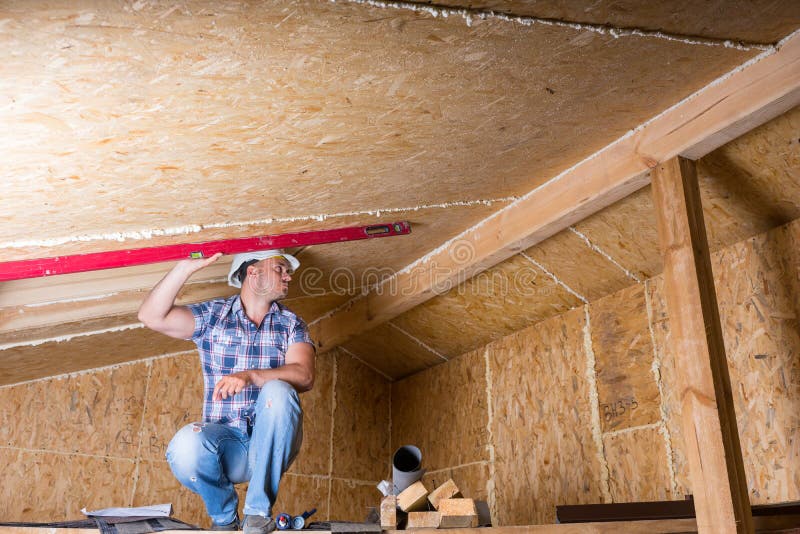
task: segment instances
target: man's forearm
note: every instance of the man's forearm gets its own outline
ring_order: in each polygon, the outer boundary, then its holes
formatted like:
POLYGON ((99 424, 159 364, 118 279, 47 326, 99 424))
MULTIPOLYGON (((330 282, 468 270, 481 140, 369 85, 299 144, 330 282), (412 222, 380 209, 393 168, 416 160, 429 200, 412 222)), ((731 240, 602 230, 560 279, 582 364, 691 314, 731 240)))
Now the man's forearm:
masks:
POLYGON ((177 294, 194 271, 182 264, 178 264, 152 289, 139 308, 138 319, 148 326, 156 324, 164 319, 173 307, 177 294))
POLYGON ((261 387, 270 380, 279 379, 291 384, 299 392, 309 391, 313 386, 314 378, 313 373, 304 365, 294 363, 290 363, 274 369, 265 369, 249 370, 250 382, 254 385, 261 387))

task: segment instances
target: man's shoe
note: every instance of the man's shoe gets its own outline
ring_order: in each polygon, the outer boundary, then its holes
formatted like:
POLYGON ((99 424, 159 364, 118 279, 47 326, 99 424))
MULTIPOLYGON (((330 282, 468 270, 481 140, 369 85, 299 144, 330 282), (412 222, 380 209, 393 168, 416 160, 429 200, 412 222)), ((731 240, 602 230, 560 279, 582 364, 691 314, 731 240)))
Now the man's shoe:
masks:
POLYGON ((274 520, 270 518, 257 515, 246 515, 243 524, 243 534, 268 534, 272 532, 277 528, 274 520))
POLYGON ((221 525, 217 525, 212 523, 211 531, 238 531, 240 528, 240 522, 238 516, 231 522, 227 524, 221 525))

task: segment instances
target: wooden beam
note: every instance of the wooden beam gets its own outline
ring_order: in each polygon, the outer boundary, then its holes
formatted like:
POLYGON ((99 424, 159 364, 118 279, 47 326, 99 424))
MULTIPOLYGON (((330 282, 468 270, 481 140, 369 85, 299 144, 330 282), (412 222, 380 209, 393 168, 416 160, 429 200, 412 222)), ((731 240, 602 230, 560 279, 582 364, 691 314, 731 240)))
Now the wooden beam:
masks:
POLYGON ((321 351, 329 350, 353 336, 390 319, 441 293, 476 274, 545 239, 647 185, 651 168, 678 155, 702 156, 728 140, 775 117, 800 103, 800 32, 785 40, 777 51, 749 64, 709 85, 612 144, 557 176, 453 239, 440 248, 415 262, 373 290, 312 325, 312 336, 318 343, 321 351))
POLYGON ((753 524, 722 333, 695 165, 693 161, 677 157, 655 167, 652 176, 652 187, 661 249, 664 259, 664 275, 672 341, 679 381, 683 433, 690 470, 699 532, 753 532, 753 524))

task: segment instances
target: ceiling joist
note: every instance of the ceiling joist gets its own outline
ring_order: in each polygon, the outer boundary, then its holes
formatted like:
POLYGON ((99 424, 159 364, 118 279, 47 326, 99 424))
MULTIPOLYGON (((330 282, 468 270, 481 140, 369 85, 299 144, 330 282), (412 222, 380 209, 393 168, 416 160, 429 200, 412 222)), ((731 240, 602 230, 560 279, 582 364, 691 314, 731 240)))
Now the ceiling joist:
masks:
POLYGON ((707 86, 606 147, 550 180, 405 268, 364 295, 349 302, 311 324, 312 336, 318 343, 321 351, 327 351, 359 333, 383 323, 486 269, 539 242, 621 199, 649 183, 649 171, 660 163, 678 155, 692 159, 699 158, 725 143, 800 104, 800 33, 795 32, 772 51, 764 53, 707 86))

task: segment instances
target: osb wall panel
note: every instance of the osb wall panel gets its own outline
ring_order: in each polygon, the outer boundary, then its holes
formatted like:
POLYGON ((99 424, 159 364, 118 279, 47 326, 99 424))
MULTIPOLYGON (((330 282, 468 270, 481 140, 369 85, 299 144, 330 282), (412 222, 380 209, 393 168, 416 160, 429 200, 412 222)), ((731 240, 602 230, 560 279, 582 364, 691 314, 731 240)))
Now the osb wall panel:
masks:
POLYGON ((800 128, 800 106, 791 110, 716 150, 699 161, 698 172, 709 241, 713 250, 735 243, 800 217, 800 138, 796 135, 800 128))
POLYGON ((674 492, 676 498, 682 498, 687 495, 691 494, 691 486, 688 462, 684 449, 682 434, 680 386, 671 347, 671 341, 663 276, 660 275, 646 281, 647 295, 650 307, 650 319, 654 342, 654 352, 658 367, 661 384, 662 417, 669 435, 671 446, 671 459, 675 482, 674 492))
POLYGON ((488 486, 490 478, 490 469, 488 460, 463 466, 453 467, 426 473, 422 480, 430 492, 450 479, 452 479, 460 490, 463 496, 477 500, 489 501, 488 486))
POLYGON ((312 475, 328 474, 330 470, 331 413, 333 409, 334 357, 330 353, 316 356, 316 375, 313 389, 300 395, 301 404, 303 409, 303 444, 301 450, 290 469, 290 473, 312 475))
POLYGON ((12 384, 28 380, 100 367, 143 358, 194 349, 194 343, 174 339, 145 328, 134 329, 73 338, 67 341, 55 341, 37 345, 20 346, 0 351, 0 385, 12 384))
POLYGON ((330 515, 337 520, 362 522, 366 520, 371 508, 379 508, 382 495, 377 488, 375 483, 371 483, 333 478, 331 484, 330 515))
POLYGON ((364 481, 379 481, 389 477, 390 457, 390 419, 391 385, 386 379, 342 351, 336 351, 336 376, 334 410, 333 449, 333 476, 364 481))
MULTIPOLYGON (((556 0, 541 0, 534 2, 523 0, 476 0, 469 3, 470 7, 572 22, 600 24, 628 28, 634 28, 719 39, 773 43, 800 26, 800 4, 790 1, 755 0, 716 0, 701 2, 690 0, 675 0, 668 2, 643 3, 636 0, 606 0, 587 2, 563 2, 556 0)), ((440 0, 432 3, 444 5, 463 6, 458 0, 440 0)))
POLYGON ((660 420, 660 399, 658 387, 652 369, 654 355, 647 313, 644 285, 637 284, 601 299, 589 305, 592 345, 595 356, 596 377, 602 427, 603 431, 618 430, 653 423, 660 420))
POLYGON ((525 327, 579 305, 580 300, 557 283, 548 275, 523 256, 516 255, 468 280, 442 295, 433 298, 394 319, 396 324, 430 346, 439 353, 449 358, 463 354, 525 327))
POLYGON ((570 288, 586 299, 591 301, 628 286, 635 282, 624 270, 610 261, 607 257, 593 249, 575 233, 566 229, 524 252, 540 264, 570 288))
POLYGON ((280 513, 287 513, 293 516, 315 508, 317 512, 308 521, 319 521, 329 518, 328 499, 331 481, 329 477, 311 476, 300 476, 289 473, 285 475, 281 482, 277 500, 273 507, 273 515, 280 513))
POLYGON ((0 408, 0 415, 2 443, 15 447, 128 458, 134 458, 137 452, 139 434, 142 423, 143 400, 147 381, 147 364, 141 363, 91 373, 33 382, 2 390, 4 400, 0 408))
POLYGON ((490 459, 488 449, 488 418, 485 350, 477 350, 392 384, 392 451, 405 444, 412 444, 419 447, 423 456, 423 466, 431 471, 490 459))
MULTIPOLYGON (((800 452, 795 445, 798 441, 800 400, 800 337, 797 330, 798 259, 797 250, 800 225, 796 222, 756 237, 719 252, 712 257, 718 299, 740 437, 751 500, 755 504, 795 500, 800 494, 800 452)), ((673 394, 666 398, 669 426, 676 452, 676 470, 685 492, 691 489, 687 466, 682 452, 683 444, 680 419, 679 397, 673 394)), ((674 356, 669 347, 669 321, 662 318, 657 339, 664 362, 664 381, 675 384, 674 356)), ((652 283, 653 306, 661 317, 666 317, 663 295, 663 282, 652 283)))
POLYGON ((442 362, 444 358, 420 342, 389 323, 384 323, 358 336, 344 344, 344 348, 354 354, 359 358, 394 379, 399 379, 442 362))
POLYGON ((495 480, 496 504, 495 519, 499 525, 551 523, 555 520, 555 504, 601 502, 600 469, 597 450, 592 439, 586 354, 584 344, 585 311, 581 308, 538 324, 488 346, 491 370, 492 437, 495 453, 495 480))
MULTIPOLYGON (((220 7, 211 1, 176 9, 160 4, 138 4, 109 9, 86 0, 78 4, 66 2, 9 5, 0 45, 17 53, 4 62, 0 94, 26 96, 2 113, 15 158, 6 162, 4 201, 9 206, 28 206, 3 220, 1 242, 52 235, 53 227, 72 235, 182 227, 231 221, 344 213, 359 205, 373 210, 525 193, 532 187, 531 176, 546 179, 758 53, 720 46, 701 46, 656 37, 602 35, 564 26, 523 26, 495 20, 474 20, 470 27, 460 17, 442 17, 349 4, 282 0, 220 7), (623 65, 637 76, 618 76, 623 65), (496 180, 485 180, 486 169, 493 169, 496 180), (547 80, 532 89, 530 79, 547 80), (109 167, 119 170, 109 182, 109 167)), ((107 243, 87 242, 86 247, 104 248, 107 243)))
POLYGON ((0 462, 3 466, 3 486, 0 501, 0 521, 45 521, 51 518, 59 520, 82 519, 81 508, 95 509, 129 503, 133 489, 135 463, 131 459, 103 458, 47 452, 4 449, 0 450, 0 462))
POLYGON ((187 424, 202 420, 202 410, 203 388, 202 373, 198 355, 196 350, 175 356, 152 361, 150 365, 150 376, 144 408, 144 412, 140 458, 164 461, 168 444, 176 432, 187 424))
POLYGON ((668 460, 665 441, 660 428, 646 427, 603 436, 603 443, 609 470, 609 485, 613 502, 629 502, 655 500, 668 500, 672 498, 668 460))
MULTIPOLYGON (((211 524, 198 497, 179 486, 163 457, 166 447, 176 431, 186 423, 201 419, 202 387, 197 353, 189 352, 60 378, 37 381, 3 388, 4 403, 0 407, 0 462, 14 467, 6 470, 0 495, 0 519, 15 520, 41 518, 57 520, 73 517, 81 506, 126 506, 172 501, 177 517, 207 527, 211 524), (24 508, 25 499, 39 508, 24 508)), ((389 384, 377 389, 375 379, 384 379, 348 356, 343 357, 341 380, 336 388, 338 445, 334 451, 332 427, 335 369, 333 354, 317 358, 317 377, 313 391, 300 395, 304 410, 304 443, 300 454, 282 484, 277 507, 294 514, 317 506, 320 520, 327 518, 331 459, 341 475, 349 479, 369 477, 367 484, 379 496, 373 485, 389 474, 389 384), (373 462, 362 463, 363 446, 369 447, 373 462), (375 398, 365 400, 363 391, 377 391, 375 398), (353 468, 364 465, 373 472, 353 468), (341 468, 355 469, 352 474, 341 468)), ((236 486, 243 502, 247 484, 236 486)))
MULTIPOLYGON (((174 517, 186 522, 207 528, 211 527, 211 522, 206 513, 204 504, 201 498, 181 485, 173 475, 167 462, 163 459, 154 461, 146 460, 140 460, 138 467, 138 474, 136 487, 131 506, 138 506, 151 505, 155 503, 172 503, 174 517)), ((118 502, 115 506, 119 506, 118 502)))

